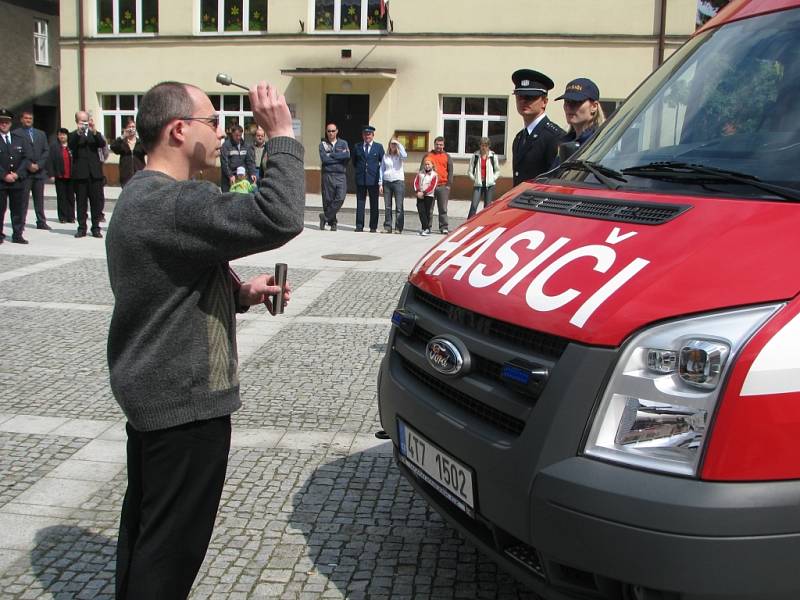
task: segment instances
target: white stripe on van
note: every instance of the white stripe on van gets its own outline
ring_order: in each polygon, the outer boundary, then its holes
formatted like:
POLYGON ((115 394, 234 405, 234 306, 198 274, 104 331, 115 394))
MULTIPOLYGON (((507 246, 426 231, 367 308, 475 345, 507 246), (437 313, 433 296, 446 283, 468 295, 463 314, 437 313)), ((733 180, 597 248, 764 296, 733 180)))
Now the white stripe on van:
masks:
POLYGON ((800 314, 798 314, 769 340, 753 362, 743 384, 741 395, 746 396, 800 392, 800 314))

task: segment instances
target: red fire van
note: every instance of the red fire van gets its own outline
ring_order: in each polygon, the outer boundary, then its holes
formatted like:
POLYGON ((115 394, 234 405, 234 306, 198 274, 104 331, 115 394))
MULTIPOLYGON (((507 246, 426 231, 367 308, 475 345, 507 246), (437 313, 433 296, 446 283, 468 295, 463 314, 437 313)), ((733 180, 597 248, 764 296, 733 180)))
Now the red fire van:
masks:
POLYGON ((378 382, 381 423, 393 440, 399 468, 414 486, 456 529, 547 599, 682 600, 800 599, 800 234, 800 0, 741 0, 730 5, 648 78, 585 147, 554 171, 517 187, 449 235, 416 264, 400 300, 378 382))

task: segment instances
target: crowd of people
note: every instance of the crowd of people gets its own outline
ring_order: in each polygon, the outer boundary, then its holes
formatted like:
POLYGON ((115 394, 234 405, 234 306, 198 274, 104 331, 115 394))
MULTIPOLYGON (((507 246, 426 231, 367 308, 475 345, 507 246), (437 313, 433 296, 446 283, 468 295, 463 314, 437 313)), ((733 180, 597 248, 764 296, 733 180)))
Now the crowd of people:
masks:
MULTIPOLYGON (((44 210, 44 184, 52 179, 56 190, 58 223, 77 223, 76 238, 86 237, 88 233, 97 238, 102 238, 101 222, 105 221, 104 211, 105 199, 104 188, 106 180, 102 166, 111 151, 119 155, 120 183, 124 186, 136 172, 143 169, 146 163, 146 153, 137 136, 135 121, 131 118, 126 125, 123 134, 109 145, 102 133, 98 131, 89 112, 82 110, 75 112, 75 129, 58 128, 53 142, 49 143, 47 134, 34 126, 33 112, 23 110, 19 119, 19 127, 12 130, 14 115, 5 108, 0 108, 0 224, 4 223, 6 208, 10 209, 13 243, 29 244, 24 235, 27 213, 32 197, 37 229, 50 230, 44 210)), ((4 241, 5 236, 0 229, 0 244, 4 241)))
MULTIPOLYGON (((20 115, 18 128, 11 130, 14 114, 0 108, 0 218, 4 219, 7 204, 11 213, 13 243, 28 244, 23 235, 29 202, 32 197, 37 229, 50 229, 44 214, 44 183, 52 179, 56 189, 58 222, 77 223, 76 237, 102 237, 105 179, 102 165, 110 150, 119 156, 119 183, 124 187, 136 172, 145 168, 147 154, 139 139, 134 118, 129 118, 120 137, 108 143, 87 111, 75 112, 75 130, 59 129, 55 140, 48 145, 46 133, 33 126, 33 114, 27 110, 20 115)), ((383 233, 402 233, 406 224, 404 209, 406 149, 398 139, 390 138, 387 151, 375 138, 375 127, 363 126, 361 142, 352 144, 338 137, 338 125, 328 122, 320 147, 322 210, 319 214, 319 229, 335 231, 338 227, 337 215, 347 194, 347 166, 352 163, 356 192, 355 232, 364 232, 368 208, 370 232, 378 232, 380 217, 379 197, 383 196, 383 233)), ((588 78, 577 78, 568 83, 561 97, 569 131, 565 131, 545 115, 549 93, 555 83, 543 73, 530 69, 519 69, 512 75, 516 107, 525 124, 512 143, 513 185, 534 178, 558 165, 589 138, 604 120, 598 86, 588 78)), ((439 233, 449 234, 448 203, 453 177, 453 159, 445 150, 445 139, 440 136, 434 139, 433 148, 423 156, 414 180, 420 235, 430 235, 436 207, 439 233)), ((252 144, 245 143, 241 125, 231 125, 220 152, 221 191, 251 192, 265 172, 267 133, 259 126, 255 131, 252 144)), ((484 137, 468 162, 467 174, 474 185, 468 217, 493 203, 495 184, 500 177, 500 163, 489 138, 484 137)), ((0 231, 0 244, 5 237, 0 231)))

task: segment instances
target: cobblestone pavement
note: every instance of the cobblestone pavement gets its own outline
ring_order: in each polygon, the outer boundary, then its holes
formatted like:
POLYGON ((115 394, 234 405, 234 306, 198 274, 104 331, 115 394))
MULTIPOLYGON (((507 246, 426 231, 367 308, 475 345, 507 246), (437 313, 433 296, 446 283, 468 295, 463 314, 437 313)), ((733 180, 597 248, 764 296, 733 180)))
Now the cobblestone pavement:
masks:
MULTIPOLYGON (((391 443, 377 440, 376 377, 390 327, 390 316, 411 265, 437 238, 338 233, 313 232, 317 210, 308 209, 308 230, 285 249, 239 261, 234 267, 245 278, 267 270, 288 256, 295 295, 285 315, 273 318, 260 308, 241 316, 238 324, 243 406, 234 416, 234 434, 227 479, 211 545, 191 595, 191 599, 451 599, 464 598, 513 599, 534 597, 443 522, 400 476, 391 456, 391 443), (369 253, 384 255, 372 264, 321 261, 324 252, 352 252, 371 244, 369 253)), ((124 419, 109 390, 104 350, 113 300, 107 281, 102 240, 74 240, 71 236, 28 229, 29 246, 0 245, 0 503, 0 595, 4 600, 53 599, 112 599, 117 521, 126 484, 124 419)))

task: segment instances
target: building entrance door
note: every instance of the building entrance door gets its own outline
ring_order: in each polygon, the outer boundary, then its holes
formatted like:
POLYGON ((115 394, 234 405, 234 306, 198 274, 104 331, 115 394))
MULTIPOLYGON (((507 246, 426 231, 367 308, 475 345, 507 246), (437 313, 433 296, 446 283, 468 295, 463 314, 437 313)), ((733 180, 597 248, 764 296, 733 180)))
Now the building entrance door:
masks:
MULTIPOLYGON (((337 125, 339 138, 346 140, 350 146, 351 154, 355 143, 362 142, 361 131, 364 126, 369 124, 369 94, 326 94, 326 109, 325 124, 333 122, 337 125)), ((355 193, 354 177, 352 175, 352 161, 347 168, 348 193, 355 193)))

